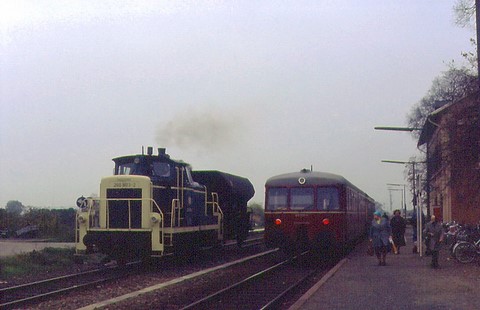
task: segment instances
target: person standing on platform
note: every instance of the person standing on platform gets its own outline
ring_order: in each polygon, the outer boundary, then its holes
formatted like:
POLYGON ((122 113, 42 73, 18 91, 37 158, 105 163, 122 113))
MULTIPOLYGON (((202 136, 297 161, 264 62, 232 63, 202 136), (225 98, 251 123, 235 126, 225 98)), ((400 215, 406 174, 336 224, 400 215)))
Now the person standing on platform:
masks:
POLYGON ((406 221, 401 215, 401 214, 400 210, 394 210, 394 215, 390 221, 390 225, 392 230, 392 236, 393 242, 396 246, 398 251, 394 254, 400 254, 400 249, 401 247, 406 245, 405 240, 406 221))
POLYGON ((439 257, 439 253, 441 245, 444 239, 444 233, 442 225, 436 219, 434 215, 431 215, 431 221, 427 225, 424 232, 425 236, 429 236, 428 240, 429 244, 427 244, 427 248, 429 248, 432 256, 431 267, 435 269, 439 267, 438 261, 439 257))
POLYGON ((387 219, 388 221, 389 219, 389 217, 387 213, 385 211, 383 214, 383 218, 387 219))
POLYGON ((386 266, 386 257, 388 250, 389 244, 389 240, 391 237, 391 228, 388 220, 383 217, 380 211, 374 211, 374 217, 372 221, 369 233, 369 239, 373 245, 375 254, 378 260, 378 266, 386 266))

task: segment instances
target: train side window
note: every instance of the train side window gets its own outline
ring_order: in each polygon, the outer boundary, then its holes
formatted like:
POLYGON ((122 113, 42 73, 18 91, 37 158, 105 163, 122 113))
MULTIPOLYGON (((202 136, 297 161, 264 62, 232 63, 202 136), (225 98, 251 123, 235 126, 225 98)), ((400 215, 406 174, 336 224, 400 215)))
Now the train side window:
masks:
POLYGON ((292 188, 291 191, 291 209, 294 210, 312 210, 314 207, 314 192, 313 188, 292 188))
POLYGON ((339 210, 340 206, 339 205, 339 200, 338 189, 333 187, 325 187, 323 188, 318 188, 317 195, 317 209, 320 210, 339 210))
POLYGON ((270 210, 286 210, 288 206, 288 189, 284 188, 269 188, 267 194, 267 209, 270 210))

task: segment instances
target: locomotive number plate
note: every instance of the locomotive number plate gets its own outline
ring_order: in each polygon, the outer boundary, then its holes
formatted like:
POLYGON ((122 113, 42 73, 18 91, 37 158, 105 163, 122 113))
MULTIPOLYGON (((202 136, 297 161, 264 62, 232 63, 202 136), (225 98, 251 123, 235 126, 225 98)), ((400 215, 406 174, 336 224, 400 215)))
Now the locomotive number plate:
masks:
POLYGON ((113 182, 113 187, 116 188, 129 188, 136 187, 136 183, 128 182, 115 182, 114 184, 113 182))

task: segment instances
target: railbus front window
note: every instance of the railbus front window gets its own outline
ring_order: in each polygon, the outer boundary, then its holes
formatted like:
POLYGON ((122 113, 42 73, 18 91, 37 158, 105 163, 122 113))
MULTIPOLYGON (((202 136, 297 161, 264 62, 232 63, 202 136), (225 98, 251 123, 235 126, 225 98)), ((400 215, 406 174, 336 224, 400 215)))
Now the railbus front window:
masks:
POLYGON ((268 190, 267 197, 268 200, 267 205, 267 209, 272 211, 277 210, 287 210, 288 204, 288 189, 284 188, 271 188, 268 190))
POLYGON ((339 198, 338 189, 333 187, 321 187, 323 188, 318 188, 317 195, 317 209, 320 210, 338 210, 340 209, 339 202, 339 198))
POLYGON ((312 210, 314 207, 314 192, 313 188, 292 188, 291 191, 291 209, 294 210, 312 210))

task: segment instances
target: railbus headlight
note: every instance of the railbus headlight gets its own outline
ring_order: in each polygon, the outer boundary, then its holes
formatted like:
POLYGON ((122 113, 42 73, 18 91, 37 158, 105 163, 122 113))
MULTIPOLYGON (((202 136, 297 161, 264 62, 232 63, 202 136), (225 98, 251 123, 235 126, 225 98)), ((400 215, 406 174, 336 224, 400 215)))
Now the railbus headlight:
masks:
POLYGON ((277 225, 281 225, 282 224, 282 220, 278 218, 275 220, 275 224, 277 225))
POLYGON ((82 224, 86 222, 86 218, 82 215, 78 216, 78 221, 81 225, 82 224))
POLYGON ((323 224, 327 226, 328 225, 330 224, 330 220, 328 218, 324 218, 322 221, 323 224))

